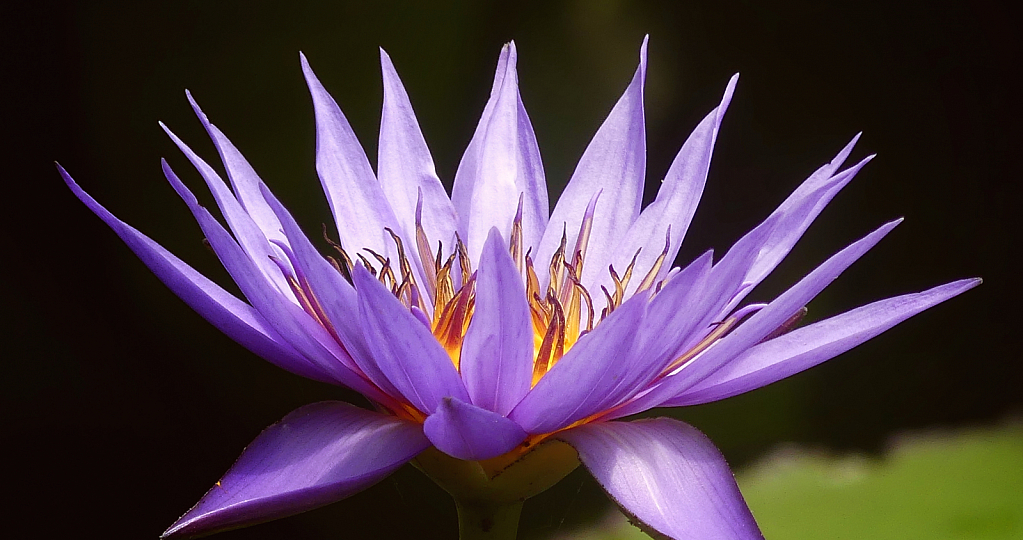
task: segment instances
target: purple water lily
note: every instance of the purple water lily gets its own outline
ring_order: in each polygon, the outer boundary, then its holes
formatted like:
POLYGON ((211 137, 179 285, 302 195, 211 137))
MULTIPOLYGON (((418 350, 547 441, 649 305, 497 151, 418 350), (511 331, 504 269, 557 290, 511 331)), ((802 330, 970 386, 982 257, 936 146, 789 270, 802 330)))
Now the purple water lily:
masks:
POLYGON ((517 503, 554 483, 582 462, 619 506, 650 530, 675 539, 762 538, 719 450, 695 428, 668 417, 630 422, 618 419, 656 407, 694 405, 741 394, 817 365, 875 336, 911 316, 976 286, 981 280, 969 279, 877 302, 791 331, 808 302, 899 223, 888 223, 829 258, 769 304, 746 304, 743 299, 781 262, 815 217, 871 158, 841 170, 857 138, 813 174, 764 221, 715 262, 710 251, 681 269, 672 266, 703 190, 717 133, 738 77, 729 80, 719 105, 697 125, 666 173, 653 204, 640 208, 646 168, 643 96, 646 62, 646 42, 632 81, 590 143, 551 214, 538 147, 517 87, 515 45, 509 43, 501 52, 490 98, 456 173, 450 198, 443 188, 406 93, 386 53, 381 51, 384 93, 376 174, 345 117, 302 57, 302 66, 314 102, 317 134, 316 166, 337 226, 336 239, 307 236, 229 140, 188 97, 219 152, 231 185, 169 130, 169 135, 205 179, 228 226, 224 227, 163 162, 164 174, 195 216, 208 241, 246 299, 237 298, 107 211, 60 169, 67 184, 178 295, 215 326, 264 359, 295 374, 359 391, 377 406, 372 411, 335 401, 303 406, 261 433, 220 481, 164 534, 169 537, 203 534, 289 515, 342 499, 380 480, 410 460, 454 494, 461 510, 490 512, 490 525, 517 521, 517 503))

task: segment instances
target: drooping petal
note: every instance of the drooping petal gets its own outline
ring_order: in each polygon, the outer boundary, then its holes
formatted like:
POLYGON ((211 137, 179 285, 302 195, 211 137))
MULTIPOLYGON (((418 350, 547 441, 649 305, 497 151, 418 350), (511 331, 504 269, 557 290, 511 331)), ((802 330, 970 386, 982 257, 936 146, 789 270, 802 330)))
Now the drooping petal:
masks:
POLYGON ((379 368, 397 390, 418 410, 427 414, 432 414, 443 398, 452 396, 468 403, 469 397, 451 359, 427 327, 362 266, 357 264, 353 272, 354 283, 359 295, 360 318, 366 340, 379 368))
POLYGON ((244 451, 232 467, 200 501, 165 532, 163 538, 188 536, 244 526, 303 512, 350 496, 381 480, 430 445, 419 425, 391 416, 361 409, 342 402, 321 402, 299 408, 262 432, 244 451))
MULTIPOLYGON (((645 208, 629 229, 620 247, 616 248, 612 263, 616 269, 626 268, 636 251, 640 250, 635 264, 634 275, 642 277, 647 275, 661 255, 665 237, 669 238, 668 250, 657 276, 658 281, 666 276, 677 254, 700 201, 709 170, 713 151, 720 125, 732 97, 738 77, 737 73, 729 81, 719 105, 703 119, 686 141, 675 158, 662 182, 655 200, 645 208)), ((641 278, 630 281, 627 293, 635 291, 641 282, 641 278)), ((610 283, 602 282, 606 287, 610 283)))
POLYGON ((578 452, 581 461, 619 507, 643 529, 677 540, 750 540, 763 538, 722 455, 708 438, 691 426, 673 419, 659 418, 627 422, 592 423, 560 433, 556 437, 573 446, 578 452))
POLYGON ((456 172, 452 194, 452 201, 458 214, 459 229, 465 232, 466 247, 471 261, 478 261, 490 228, 497 227, 505 236, 509 236, 521 196, 523 201, 522 230, 524 250, 537 246, 547 224, 548 204, 545 178, 538 148, 532 127, 518 91, 516 68, 516 51, 514 43, 508 43, 502 51, 503 62, 498 63, 505 71, 495 77, 494 90, 483 116, 456 172))
POLYGON ((187 304, 222 332, 252 352, 283 369, 315 380, 337 384, 336 379, 313 365, 284 340, 257 311, 199 273, 151 239, 117 218, 79 187, 61 166, 57 165, 59 172, 68 186, 79 199, 114 231, 156 276, 187 304))
POLYGON ((477 276, 474 314, 464 337, 459 362, 462 378, 474 405, 505 416, 530 388, 533 364, 533 330, 523 282, 500 233, 494 228, 490 232, 482 253, 477 276))
POLYGON ((266 238, 272 241, 285 241, 281 225, 260 192, 260 187, 263 183, 250 164, 227 137, 214 125, 210 122, 190 93, 186 89, 186 95, 196 114, 207 131, 218 151, 222 160, 238 201, 246 212, 256 224, 266 238))
POLYGON ((888 223, 834 255, 765 307, 751 316, 734 330, 705 351, 663 379, 649 392, 611 414, 609 418, 617 418, 655 407, 693 387, 719 369, 725 364, 766 337, 811 300, 903 220, 898 220, 888 223))
POLYGON ((555 431, 603 410, 618 401, 645 373, 643 366, 633 364, 638 358, 635 344, 646 313, 647 301, 643 295, 638 295, 617 309, 590 332, 583 336, 579 340, 551 370, 547 372, 511 412, 508 416, 531 434, 546 433, 555 431))
POLYGON ((772 383, 822 363, 870 339, 912 316, 979 285, 980 279, 966 279, 944 285, 925 291, 882 300, 804 327, 752 347, 699 383, 663 405, 670 406, 696 405, 731 397, 772 383))
MULTIPOLYGON (((433 248, 439 241, 449 248, 453 247, 457 223, 454 208, 436 173, 434 163, 404 87, 387 53, 380 49, 384 92, 378 150, 378 178, 384 194, 391 206, 406 238, 416 239, 416 209, 421 196, 422 227, 433 248)), ((421 261, 428 266, 432 261, 421 261)))
MULTIPOLYGON (((378 182, 362 147, 341 110, 316 77, 304 55, 301 55, 302 68, 313 100, 316 122, 316 168, 332 211, 342 244, 352 252, 368 248, 390 257, 392 261, 398 260, 392 240, 385 229, 389 227, 399 234, 403 233, 378 182)), ((414 245, 405 237, 406 245, 414 245)))
POLYGON ((348 356, 354 363, 353 370, 363 373, 379 388, 396 399, 399 394, 379 369, 371 354, 360 326, 358 297, 355 290, 327 260, 319 254, 287 210, 266 187, 262 185, 262 193, 281 223, 294 254, 296 268, 300 271, 301 279, 308 282, 312 295, 311 301, 322 313, 330 327, 334 337, 340 342, 348 356))
POLYGON ((461 401, 456 398, 443 398, 434 413, 427 418, 423 426, 425 434, 438 449, 455 458, 472 461, 489 459, 503 454, 513 449, 526 438, 527 434, 516 423, 502 415, 461 401))
MULTIPOLYGON (((162 128, 200 173, 206 182, 231 230, 239 244, 267 280, 275 286, 279 292, 290 299, 294 298, 280 267, 272 261, 271 257, 281 257, 281 252, 273 246, 260 228, 240 204, 234 195, 216 172, 187 145, 164 125, 160 123, 162 128)), ((165 173, 168 166, 164 165, 165 173)))
MULTIPOLYGON (((549 261, 559 247, 563 232, 567 235, 568 245, 574 247, 586 208, 597 192, 601 193, 594 214, 586 261, 583 267, 581 282, 588 290, 599 291, 613 253, 639 214, 645 175, 646 155, 643 96, 647 63, 647 44, 648 38, 644 38, 640 51, 639 65, 631 82, 585 150, 570 180, 559 199, 536 253, 535 261, 549 261)), ((547 285, 547 271, 542 263, 537 271, 542 287, 547 285)))
POLYGON ((350 368, 351 360, 324 328, 297 305, 288 300, 266 280, 246 253, 206 208, 200 206, 194 196, 173 173, 168 166, 164 169, 169 181, 188 206, 199 224, 211 246, 226 270, 253 306, 279 335, 314 365, 331 376, 338 382, 380 403, 388 403, 392 400, 350 368))

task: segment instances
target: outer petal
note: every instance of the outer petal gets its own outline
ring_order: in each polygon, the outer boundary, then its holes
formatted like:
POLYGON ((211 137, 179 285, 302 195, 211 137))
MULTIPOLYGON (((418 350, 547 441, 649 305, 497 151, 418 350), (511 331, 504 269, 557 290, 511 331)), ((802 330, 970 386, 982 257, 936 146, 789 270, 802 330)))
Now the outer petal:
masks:
POLYGON ((389 227, 400 234, 401 230, 374 174, 363 149, 338 105, 324 88, 313 72, 304 55, 301 55, 301 63, 313 101, 316 118, 317 139, 316 146, 316 167, 335 220, 342 243, 350 253, 367 248, 390 257, 392 261, 397 261, 397 254, 392 241, 384 228, 389 227))
MULTIPOLYGON (((453 247, 456 228, 456 217, 454 208, 436 173, 434 164, 406 92, 388 55, 380 49, 384 93, 378 151, 378 178, 384 194, 393 209, 406 238, 415 239, 417 202, 422 198, 422 226, 433 248, 440 241, 449 248, 453 247)), ((422 261, 425 266, 433 261, 422 261)), ((418 253, 413 248, 410 253, 418 253)))
POLYGON ((638 521, 641 528, 677 540, 739 540, 763 538, 747 506, 723 457, 710 440, 693 427, 673 419, 659 418, 626 423, 614 422, 588 424, 556 435, 579 451, 580 460, 623 511, 638 521))
POLYGON ((354 362, 353 370, 364 374, 379 388, 392 397, 398 398, 399 394, 378 368, 365 342, 358 315, 358 299, 355 289, 319 253, 300 229, 292 216, 264 185, 263 195, 279 218, 293 250, 299 281, 308 284, 314 295, 314 302, 323 312, 333 330, 333 334, 341 343, 347 356, 354 362))
POLYGON ((281 224, 261 194, 260 187, 263 183, 249 163, 233 144, 215 125, 211 124, 190 93, 186 90, 186 95, 196 114, 212 139, 220 155, 234 190, 237 200, 267 238, 272 241, 284 241, 281 224))
POLYGON ((693 387, 739 355, 765 338, 785 321, 804 306, 854 262, 876 244, 902 220, 900 219, 885 225, 833 256, 768 305, 751 316, 734 330, 712 346, 706 351, 663 379, 648 393, 614 412, 610 417, 621 417, 655 407, 693 387))
POLYGON ((437 408, 436 412, 427 418, 423 426, 425 434, 438 449, 455 458, 472 461, 489 459, 503 454, 513 449, 526 438, 527 434, 516 423, 500 414, 463 402, 455 398, 444 398, 437 408))
POLYGON ((694 405, 719 400, 765 386, 828 360, 870 339, 916 314, 979 285, 981 279, 965 279, 917 293, 882 300, 796 330, 751 348, 693 387, 665 404, 669 406, 694 405))
POLYGON ((514 43, 509 43, 502 52, 504 73, 497 75, 492 95, 483 116, 456 172, 452 196, 471 261, 478 261, 490 229, 495 226, 506 235, 510 232, 517 210, 517 202, 522 196, 523 204, 522 229, 524 248, 528 249, 537 245, 546 226, 549 212, 545 178, 538 148, 531 124, 518 92, 516 69, 516 51, 514 43))
POLYGON ((257 311, 199 273, 155 242, 114 216, 80 188, 63 168, 58 165, 58 170, 69 187, 80 200, 118 234, 133 252, 178 296, 218 329, 254 353, 281 368, 306 377, 324 382, 337 383, 336 379, 310 363, 280 336, 257 311))
POLYGON ((714 146, 721 122, 732 97, 738 77, 737 73, 730 79, 720 103, 696 128, 681 148, 664 178, 654 202, 647 206, 632 225, 612 258, 612 263, 616 269, 626 268, 637 249, 641 249, 637 258, 634 274, 638 279, 630 280, 629 293, 635 290, 661 254, 660 245, 669 237, 668 249, 657 278, 662 279, 666 276, 677 254, 700 201, 709 170, 714 146))
POLYGON ((633 364, 642 359, 637 353, 635 345, 646 314, 647 299, 640 295, 623 304, 591 332, 582 337, 549 372, 545 374, 508 416, 529 433, 533 434, 554 432, 598 412, 619 401, 645 374, 644 364, 633 364))
MULTIPOLYGON (((279 292, 290 299, 294 298, 281 269, 272 261, 271 257, 280 257, 281 251, 272 246, 265 234, 244 209, 217 173, 166 126, 161 123, 161 126, 173 141, 202 175, 214 197, 223 215, 239 244, 267 280, 274 284, 279 292)), ((168 166, 164 164, 165 174, 168 166)))
POLYGON ((466 402, 470 399, 450 358, 426 326, 417 318, 362 266, 358 265, 354 268, 353 277, 359 296, 360 315, 366 340, 380 369, 398 391, 418 410, 427 414, 433 413, 442 399, 446 397, 454 397, 466 402))
POLYGON ((345 498, 381 480, 430 445, 418 425, 389 416, 365 410, 340 402, 321 402, 299 408, 262 432, 245 450, 233 466, 199 502, 164 533, 163 538, 209 533, 244 526, 298 513, 345 498))
POLYGON ((560 245, 563 231, 567 234, 568 245, 574 247, 587 205, 597 193, 601 193, 594 216, 581 282, 589 291, 599 291, 613 253, 639 214, 645 175, 645 126, 643 96, 647 62, 647 38, 644 39, 640 52, 639 65, 630 84, 588 146, 552 213, 550 223, 533 259, 540 262, 537 269, 542 288, 547 282, 546 265, 560 245))
POLYGON ((248 256, 206 208, 200 207, 194 196, 177 178, 169 168, 165 166, 165 172, 172 185, 189 207, 221 262, 246 297, 277 333, 312 363, 339 382, 379 403, 388 403, 391 399, 349 368, 351 361, 333 338, 307 313, 280 294, 262 275, 248 256))
POLYGON ((459 362, 462 378, 474 405, 503 415, 507 414, 530 389, 533 363, 533 333, 530 313, 520 275, 499 232, 494 228, 490 232, 482 254, 477 275, 474 315, 465 335, 461 350, 459 362))

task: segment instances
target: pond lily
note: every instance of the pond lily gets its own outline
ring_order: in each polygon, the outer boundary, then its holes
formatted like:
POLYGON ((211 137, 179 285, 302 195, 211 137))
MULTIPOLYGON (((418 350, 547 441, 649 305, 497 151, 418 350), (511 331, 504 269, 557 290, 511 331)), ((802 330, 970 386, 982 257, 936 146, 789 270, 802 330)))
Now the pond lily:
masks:
POLYGON ((337 228, 306 235, 238 150, 188 97, 219 152, 230 184, 165 126, 166 132, 204 178, 227 226, 222 225, 163 162, 163 173, 197 219, 205 237, 245 298, 234 296, 104 208, 57 166, 72 192, 115 231, 159 278, 208 321, 257 355, 294 374, 356 390, 376 406, 373 411, 340 402, 320 402, 300 408, 262 432, 210 491, 163 534, 166 538, 206 534, 290 515, 348 497, 410 462, 455 496, 462 538, 514 538, 522 501, 548 488, 582 463, 624 512, 645 530, 675 539, 762 538, 721 453, 699 430, 672 418, 621 420, 648 409, 709 403, 758 388, 828 360, 908 318, 981 283, 973 278, 873 303, 793 330, 808 302, 899 223, 889 222, 829 258, 768 304, 745 304, 744 299, 782 260, 824 207, 871 158, 841 169, 857 138, 806 179, 781 206, 716 261, 709 251, 683 267, 672 267, 704 188, 718 131, 738 78, 729 80, 720 103, 698 124, 663 177, 655 201, 641 208, 646 165, 643 93, 647 65, 645 40, 633 79, 589 145, 551 213, 538 145, 518 91, 515 44, 502 49, 490 98, 458 168, 450 198, 442 185, 407 95, 387 54, 381 51, 384 93, 376 173, 343 113, 301 57, 316 116, 316 167, 337 228))

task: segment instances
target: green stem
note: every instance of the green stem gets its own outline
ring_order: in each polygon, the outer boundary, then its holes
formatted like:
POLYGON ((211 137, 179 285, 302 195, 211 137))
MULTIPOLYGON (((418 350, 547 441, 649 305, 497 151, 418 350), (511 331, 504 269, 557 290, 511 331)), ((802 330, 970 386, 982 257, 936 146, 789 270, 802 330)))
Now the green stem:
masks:
POLYGON ((462 501, 456 500, 456 505, 459 524, 459 540, 515 540, 523 502, 519 501, 504 504, 487 501, 462 501))

